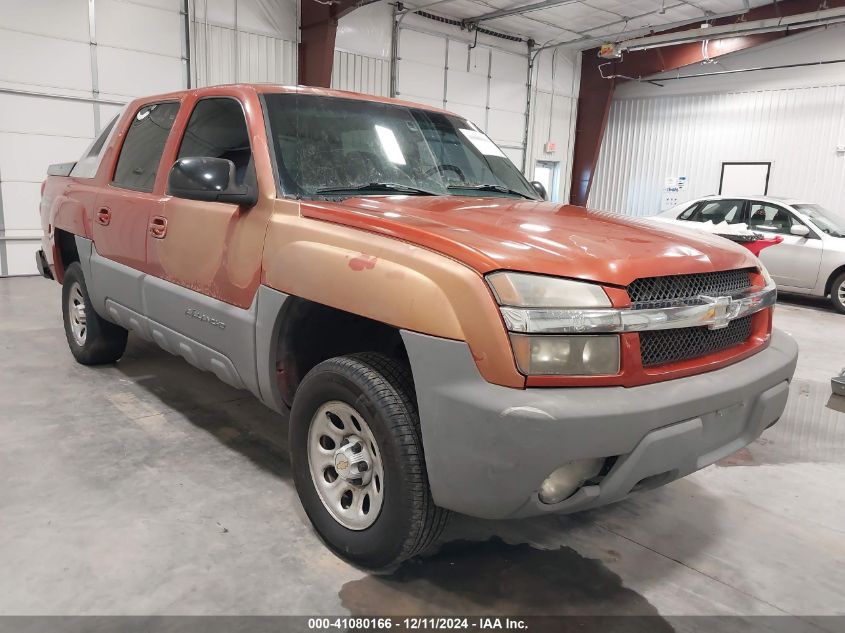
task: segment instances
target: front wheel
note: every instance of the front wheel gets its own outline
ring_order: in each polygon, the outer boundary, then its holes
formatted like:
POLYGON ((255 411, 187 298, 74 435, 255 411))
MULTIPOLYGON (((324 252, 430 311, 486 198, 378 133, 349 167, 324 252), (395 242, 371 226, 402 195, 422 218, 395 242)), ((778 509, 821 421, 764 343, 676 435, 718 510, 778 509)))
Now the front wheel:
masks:
POLYGON ((831 302, 834 308, 839 312, 845 314, 845 273, 842 273, 834 280, 831 286, 831 302))
POLYGON ((69 347, 76 360, 81 364, 92 365, 116 362, 123 354, 126 348, 128 332, 123 328, 103 319, 94 311, 80 264, 75 262, 66 267, 62 293, 64 326, 69 347))
POLYGON ((366 353, 333 358, 319 364, 307 374, 297 390, 291 413, 290 444, 295 484, 306 513, 320 536, 333 551, 353 563, 369 569, 382 569, 399 563, 427 549, 442 532, 449 512, 435 506, 429 490, 411 378, 408 370, 398 362, 380 354, 366 353))

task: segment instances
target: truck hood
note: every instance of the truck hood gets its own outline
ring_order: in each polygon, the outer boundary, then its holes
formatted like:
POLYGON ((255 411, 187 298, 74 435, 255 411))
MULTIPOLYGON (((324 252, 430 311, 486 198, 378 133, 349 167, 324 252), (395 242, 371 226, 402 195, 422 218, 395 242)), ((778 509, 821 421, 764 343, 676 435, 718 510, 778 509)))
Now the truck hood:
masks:
POLYGON ((302 216, 366 230, 399 239, 443 254, 464 263, 482 274, 495 270, 512 270, 583 279, 608 284, 624 286, 641 277, 707 272, 757 266, 757 260, 748 250, 720 237, 676 226, 568 205, 498 197, 466 197, 381 196, 349 198, 341 202, 302 201, 302 216))

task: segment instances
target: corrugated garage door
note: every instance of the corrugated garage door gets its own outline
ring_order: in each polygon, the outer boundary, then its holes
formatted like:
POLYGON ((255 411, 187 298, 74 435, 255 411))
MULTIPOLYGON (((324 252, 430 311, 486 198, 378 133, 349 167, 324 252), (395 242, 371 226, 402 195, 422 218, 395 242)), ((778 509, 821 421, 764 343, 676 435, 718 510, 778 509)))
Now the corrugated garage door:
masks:
POLYGON ((131 96, 181 88, 184 82, 182 0, 146 0, 142 3, 125 0, 64 0, 60 2, 44 0, 0 0, 2 23, 0 30, 0 64, 0 276, 35 274, 34 253, 40 245, 40 222, 38 214, 40 187, 50 163, 76 160, 89 142, 131 96))
POLYGON ((484 45, 472 46, 465 41, 453 39, 443 34, 430 33, 408 28, 400 28, 399 35, 396 86, 397 97, 447 109, 467 117, 481 127, 505 152, 518 167, 522 168, 526 119, 528 56, 484 45))

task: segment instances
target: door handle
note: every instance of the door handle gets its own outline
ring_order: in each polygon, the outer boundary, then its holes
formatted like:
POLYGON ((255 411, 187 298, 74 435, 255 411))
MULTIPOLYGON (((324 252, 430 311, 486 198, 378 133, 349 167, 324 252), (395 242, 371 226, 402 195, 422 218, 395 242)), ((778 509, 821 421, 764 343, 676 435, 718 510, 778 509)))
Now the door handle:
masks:
POLYGON ((108 226, 110 222, 111 216, 111 212, 109 208, 103 207, 98 210, 97 215, 97 222, 103 226, 108 226))
POLYGON ((166 236, 167 228, 167 219, 160 216, 155 216, 150 220, 149 229, 150 234, 153 238, 162 239, 166 236))

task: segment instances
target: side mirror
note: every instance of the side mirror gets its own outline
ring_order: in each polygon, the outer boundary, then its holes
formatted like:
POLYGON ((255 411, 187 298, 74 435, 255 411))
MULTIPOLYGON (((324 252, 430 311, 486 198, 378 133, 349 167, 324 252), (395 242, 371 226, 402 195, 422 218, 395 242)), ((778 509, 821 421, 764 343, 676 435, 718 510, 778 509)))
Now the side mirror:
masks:
POLYGON ((548 200, 548 195, 545 186, 541 182, 537 181, 533 181, 529 184, 531 184, 535 191, 540 195, 543 200, 548 200))
POLYGON ((810 230, 806 225, 795 224, 790 227, 790 234, 805 237, 810 236, 810 230))
POLYGON ((167 194, 177 197, 203 201, 232 203, 248 208, 255 206, 258 200, 257 186, 248 184, 237 185, 235 166, 233 162, 226 159, 207 157, 183 157, 176 161, 169 172, 167 194))

